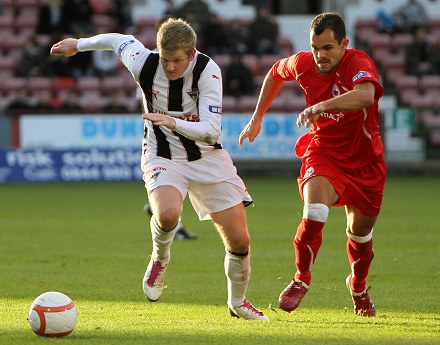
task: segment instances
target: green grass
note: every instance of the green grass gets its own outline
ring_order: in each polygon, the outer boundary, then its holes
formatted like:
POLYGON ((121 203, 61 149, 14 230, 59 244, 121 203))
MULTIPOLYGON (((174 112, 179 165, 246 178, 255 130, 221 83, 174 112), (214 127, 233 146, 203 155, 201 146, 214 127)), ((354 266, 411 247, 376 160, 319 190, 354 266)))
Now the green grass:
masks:
POLYGON ((298 310, 290 314, 278 310, 277 297, 294 273, 292 241, 302 208, 294 178, 252 178, 244 178, 255 202, 254 207, 248 208, 248 221, 252 239, 252 276, 247 297, 271 318, 269 323, 248 322, 228 317, 226 303, 226 285, 223 269, 224 250, 219 238, 210 222, 199 222, 189 203, 185 204, 184 225, 200 237, 195 241, 179 241, 174 243, 166 281, 168 286, 159 302, 149 303, 143 295, 141 283, 151 246, 147 217, 141 212, 147 197, 142 183, 101 183, 10 185, 0 185, 0 344, 45 344, 49 343, 86 344, 301 344, 440 344, 440 198, 440 179, 433 177, 392 177, 388 179, 382 212, 374 231, 375 255, 369 278, 370 291, 377 308, 377 316, 373 318, 358 317, 353 314, 351 301, 344 284, 349 268, 345 251, 345 216, 342 208, 332 208, 324 233, 324 242, 314 267, 312 287, 298 310), (57 290, 68 294, 76 303, 79 314, 78 325, 71 335, 62 339, 39 338, 31 331, 26 318, 31 303, 41 292, 57 290))

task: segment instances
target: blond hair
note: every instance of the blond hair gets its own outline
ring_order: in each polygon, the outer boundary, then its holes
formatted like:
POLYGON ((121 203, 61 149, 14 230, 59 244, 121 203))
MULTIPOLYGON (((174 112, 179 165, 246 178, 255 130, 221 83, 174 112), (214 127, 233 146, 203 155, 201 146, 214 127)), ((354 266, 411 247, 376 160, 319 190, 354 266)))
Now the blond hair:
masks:
POLYGON ((178 50, 183 49, 189 56, 193 52, 196 47, 196 43, 197 37, 195 32, 192 28, 189 23, 188 23, 182 19, 169 18, 161 24, 158 30, 157 37, 157 47, 160 53, 162 50, 169 51, 178 50))

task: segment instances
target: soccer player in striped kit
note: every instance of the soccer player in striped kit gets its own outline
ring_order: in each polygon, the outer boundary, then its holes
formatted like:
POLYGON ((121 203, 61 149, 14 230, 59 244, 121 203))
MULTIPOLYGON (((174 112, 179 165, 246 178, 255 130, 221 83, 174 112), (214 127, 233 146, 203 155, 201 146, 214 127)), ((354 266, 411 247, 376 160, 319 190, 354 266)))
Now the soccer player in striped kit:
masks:
POLYGON ((309 289, 311 281, 311 270, 322 242, 322 232, 331 206, 345 206, 346 214, 347 253, 351 269, 346 284, 352 297, 355 314, 374 317, 375 307, 369 295, 366 280, 372 260, 374 256, 372 242, 373 228, 380 210, 383 194, 386 171, 383 153, 383 146, 378 129, 379 114, 378 101, 384 92, 374 62, 362 51, 349 48, 343 19, 337 13, 324 13, 315 17, 311 24, 310 33, 311 52, 300 52, 276 62, 266 76, 260 92, 260 97, 252 118, 240 134, 240 145, 247 138, 250 142, 254 141, 260 130, 263 117, 272 102, 286 81, 296 80, 304 91, 308 107, 298 114, 297 125, 311 127, 310 131, 299 139, 295 147, 296 154, 303 159, 298 181, 299 191, 304 203, 302 220, 298 226, 294 242, 296 272, 291 282, 279 297, 280 308, 288 312, 295 310, 309 289))
POLYGON ((170 249, 178 224, 185 198, 187 194, 200 220, 212 220, 221 236, 225 246, 224 270, 227 278, 228 298, 227 303, 231 316, 251 320, 269 320, 266 316, 247 300, 246 293, 250 276, 250 239, 247 227, 245 208, 252 200, 229 155, 221 146, 222 84, 221 72, 217 64, 207 56, 196 50, 196 34, 189 24, 182 20, 170 18, 160 26, 157 35, 157 52, 146 48, 133 36, 113 33, 78 39, 69 38, 52 45, 51 54, 57 56, 71 56, 83 51, 100 50, 114 50, 143 91, 144 112, 145 128, 141 165, 145 183, 153 213, 150 224, 153 246, 151 257, 143 279, 143 287, 146 297, 153 302, 160 298, 164 289, 164 278, 170 259, 170 249))

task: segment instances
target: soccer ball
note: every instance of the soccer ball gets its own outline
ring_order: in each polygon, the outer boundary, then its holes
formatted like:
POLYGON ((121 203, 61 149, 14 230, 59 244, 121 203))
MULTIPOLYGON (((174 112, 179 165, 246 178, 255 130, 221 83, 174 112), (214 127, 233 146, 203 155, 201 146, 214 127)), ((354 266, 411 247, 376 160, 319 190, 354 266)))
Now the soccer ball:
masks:
POLYGON ((36 298, 30 308, 28 319, 31 328, 38 336, 53 337, 61 337, 70 334, 73 330, 77 321, 77 312, 75 304, 69 297, 62 293, 51 291, 42 294, 36 298))

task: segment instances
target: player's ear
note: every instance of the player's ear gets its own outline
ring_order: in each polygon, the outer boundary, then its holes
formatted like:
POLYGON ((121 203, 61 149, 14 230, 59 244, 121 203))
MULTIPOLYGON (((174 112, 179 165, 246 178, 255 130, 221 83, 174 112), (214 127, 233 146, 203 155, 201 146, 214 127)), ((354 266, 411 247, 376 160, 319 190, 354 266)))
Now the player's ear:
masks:
POLYGON ((194 49, 190 56, 190 60, 191 62, 194 58, 196 53, 196 49, 194 49))
POLYGON ((347 38, 343 38, 341 42, 341 45, 344 49, 347 48, 347 47, 349 43, 349 39, 347 38))

